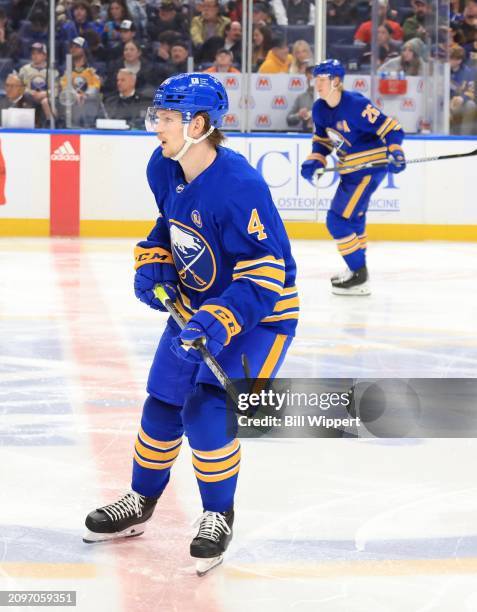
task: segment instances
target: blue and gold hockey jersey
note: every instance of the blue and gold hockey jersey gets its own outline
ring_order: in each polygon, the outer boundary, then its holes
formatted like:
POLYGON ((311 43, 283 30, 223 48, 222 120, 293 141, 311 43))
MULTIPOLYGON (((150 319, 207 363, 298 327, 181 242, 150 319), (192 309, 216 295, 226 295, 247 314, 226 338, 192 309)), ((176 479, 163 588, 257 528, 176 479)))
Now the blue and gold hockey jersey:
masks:
MULTIPOLYGON (((232 335, 249 331, 257 325, 271 327, 281 334, 294 335, 298 318, 299 302, 295 281, 296 269, 287 234, 265 181, 243 156, 225 147, 218 147, 217 156, 213 163, 189 184, 185 180, 180 164, 163 156, 161 146, 153 154, 147 167, 147 178, 159 209, 159 217, 147 240, 154 243, 158 262, 175 266, 180 280, 177 308, 187 320, 207 301, 210 308, 211 298, 220 298, 220 310, 229 309, 233 330, 232 335)), ((137 246, 136 261, 141 258, 141 249, 137 246)), ((149 249, 145 257, 152 257, 149 249)))
POLYGON ((404 137, 404 132, 396 119, 388 117, 373 105, 369 99, 357 92, 343 91, 341 99, 338 105, 332 108, 321 98, 314 103, 312 112, 315 129, 313 140, 313 153, 307 158, 318 160, 326 166, 326 156, 334 150, 338 158, 338 170, 340 174, 347 174, 353 172, 365 174, 382 171, 382 168, 360 170, 356 171, 348 168, 356 164, 385 160, 388 156, 388 148, 400 147, 404 137))

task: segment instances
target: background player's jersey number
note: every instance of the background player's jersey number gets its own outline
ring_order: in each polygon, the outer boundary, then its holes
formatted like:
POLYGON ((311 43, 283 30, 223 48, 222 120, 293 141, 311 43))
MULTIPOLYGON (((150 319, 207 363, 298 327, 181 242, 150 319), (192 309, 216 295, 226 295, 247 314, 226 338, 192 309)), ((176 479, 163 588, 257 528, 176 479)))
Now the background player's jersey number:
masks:
POLYGON ((370 104, 368 104, 364 110, 363 109, 362 116, 363 118, 367 118, 370 123, 373 124, 375 123, 377 119, 381 112, 370 104))
POLYGON ((267 238, 266 232, 264 231, 264 227, 260 220, 257 209, 253 209, 250 218, 248 225, 248 233, 251 234, 257 233, 258 240, 262 240, 267 238))

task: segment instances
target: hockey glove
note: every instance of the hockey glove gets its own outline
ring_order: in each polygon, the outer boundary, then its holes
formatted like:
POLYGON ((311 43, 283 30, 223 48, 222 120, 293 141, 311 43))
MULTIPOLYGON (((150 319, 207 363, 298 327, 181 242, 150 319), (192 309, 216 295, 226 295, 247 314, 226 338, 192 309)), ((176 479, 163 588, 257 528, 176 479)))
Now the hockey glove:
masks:
MULTIPOLYGON (((163 304, 156 298, 153 291, 154 287, 159 283, 148 275, 152 271, 148 268, 138 270, 135 275, 134 284, 135 295, 139 300, 154 309, 166 312, 168 311, 163 304)), ((174 284, 166 282, 162 282, 161 285, 168 295, 168 296, 174 303, 177 297, 177 286, 174 284)))
POLYGON ((205 310, 199 310, 189 321, 186 326, 178 336, 172 340, 171 349, 177 356, 187 361, 195 363, 200 363, 202 359, 201 353, 192 345, 196 344, 203 343, 212 355, 216 356, 222 349, 227 340, 227 331, 222 322, 205 310))
POLYGON ((322 163, 316 160, 307 160, 302 163, 301 169, 301 173, 302 177, 309 181, 312 185, 316 185, 318 180, 321 175, 318 171, 325 167, 322 163))
POLYGON ((174 302, 177 296, 177 290, 176 286, 179 280, 177 272, 170 252, 157 245, 157 243, 149 241, 145 241, 138 243, 135 249, 135 265, 136 271, 134 281, 134 289, 136 297, 141 301, 154 309, 166 312, 167 310, 158 299, 154 296, 153 289, 157 284, 161 284, 164 288, 170 299, 174 302))
POLYGON ((389 171, 393 173, 399 173, 403 171, 406 167, 406 163, 404 154, 403 150, 400 145, 390 145, 388 149, 388 158, 390 162, 388 168, 389 171))

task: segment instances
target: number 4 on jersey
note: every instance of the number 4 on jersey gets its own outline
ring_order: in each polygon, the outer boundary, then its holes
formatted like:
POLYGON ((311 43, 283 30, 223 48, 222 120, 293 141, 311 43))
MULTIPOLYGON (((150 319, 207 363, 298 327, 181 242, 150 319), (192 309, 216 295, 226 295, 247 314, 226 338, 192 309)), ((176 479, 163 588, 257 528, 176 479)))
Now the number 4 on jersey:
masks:
POLYGON ((263 224, 261 222, 258 214, 257 209, 253 209, 250 218, 248 225, 248 233, 251 234, 257 233, 258 240, 262 240, 267 238, 267 234, 265 233, 263 224))

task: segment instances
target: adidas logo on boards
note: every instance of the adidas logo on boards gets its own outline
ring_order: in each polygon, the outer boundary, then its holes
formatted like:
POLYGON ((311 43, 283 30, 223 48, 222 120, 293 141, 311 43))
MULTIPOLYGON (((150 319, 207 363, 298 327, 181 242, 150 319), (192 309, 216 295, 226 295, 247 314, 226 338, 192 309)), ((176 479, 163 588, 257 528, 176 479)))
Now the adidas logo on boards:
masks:
POLYGON ((56 161, 80 161, 80 156, 76 152, 70 142, 67 139, 63 144, 55 150, 51 156, 51 160, 56 161))

